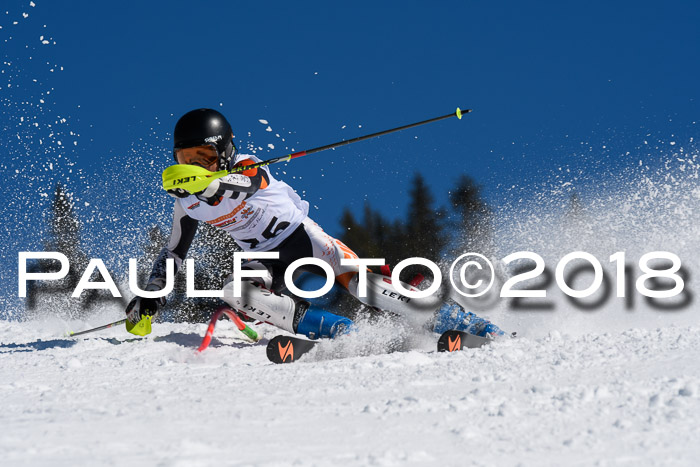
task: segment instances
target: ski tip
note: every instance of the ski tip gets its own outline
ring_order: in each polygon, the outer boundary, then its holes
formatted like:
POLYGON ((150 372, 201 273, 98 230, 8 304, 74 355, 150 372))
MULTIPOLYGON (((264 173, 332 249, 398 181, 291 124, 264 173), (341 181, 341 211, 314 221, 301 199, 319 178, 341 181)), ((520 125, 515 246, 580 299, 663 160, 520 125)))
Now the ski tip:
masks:
POLYGON ((462 344, 463 333, 459 331, 447 331, 443 333, 438 341, 438 345, 437 348, 438 352, 452 352, 459 351, 463 349, 463 342, 462 344))
POLYGON ((280 335, 272 338, 269 342, 266 350, 267 356, 270 361, 277 364, 288 363, 292 363, 304 354, 313 348, 316 342, 294 337, 284 336, 280 335))
POLYGON ((295 359, 294 350, 294 339, 282 336, 275 336, 268 344, 266 351, 268 359, 274 363, 292 363, 295 359))
POLYGON ((437 352, 451 352, 460 351, 466 349, 472 349, 481 347, 491 342, 492 338, 484 336, 484 337, 479 336, 462 331, 452 330, 448 330, 441 335, 437 344, 437 352))

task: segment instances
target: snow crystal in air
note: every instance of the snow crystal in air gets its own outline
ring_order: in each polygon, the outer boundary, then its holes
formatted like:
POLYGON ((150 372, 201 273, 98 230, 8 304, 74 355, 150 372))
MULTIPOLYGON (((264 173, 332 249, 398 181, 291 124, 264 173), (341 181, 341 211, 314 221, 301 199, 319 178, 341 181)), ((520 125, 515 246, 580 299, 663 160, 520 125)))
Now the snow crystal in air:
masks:
POLYGON ((264 119, 259 119, 259 121, 261 124, 268 125, 268 121, 264 119))

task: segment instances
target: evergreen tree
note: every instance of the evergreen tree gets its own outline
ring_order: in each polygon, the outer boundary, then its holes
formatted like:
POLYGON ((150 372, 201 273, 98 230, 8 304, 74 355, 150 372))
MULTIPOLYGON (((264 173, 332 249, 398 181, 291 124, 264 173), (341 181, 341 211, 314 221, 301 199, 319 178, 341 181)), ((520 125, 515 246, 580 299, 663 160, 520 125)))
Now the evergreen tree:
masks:
MULTIPOLYGON (((86 257, 79 249, 79 231, 80 225, 73 211, 73 204, 60 181, 55 187, 54 198, 48 215, 49 219, 48 237, 44 243, 44 251, 60 252, 68 258, 70 265, 69 271, 64 279, 49 282, 29 281, 27 291, 27 297, 25 304, 27 311, 35 311, 40 298, 52 302, 58 297, 62 298, 70 296, 79 279, 79 271, 76 267, 80 265, 84 267, 87 263, 86 257)), ((29 272, 40 273, 59 272, 60 264, 53 260, 40 260, 29 267, 29 272)), ((68 300, 63 300, 60 307, 65 309, 68 300)))
POLYGON ((455 254, 473 251, 489 255, 493 250, 493 235, 492 214, 481 194, 482 188, 469 175, 464 174, 459 177, 455 189, 450 192, 449 198, 454 214, 451 227, 455 234, 456 241, 452 242, 452 248, 455 254))
MULTIPOLYGON (((219 290, 224 287, 225 280, 233 273, 233 253, 241 250, 228 233, 201 221, 197 233, 188 252, 187 258, 194 260, 194 289, 199 290, 219 290)), ((208 320, 216 307, 224 303, 218 298, 196 297, 187 297, 186 279, 187 275, 187 267, 185 261, 175 277, 173 292, 167 298, 167 302, 161 313, 167 319, 183 322, 203 322, 208 320)), ((150 274, 153 263, 167 244, 168 238, 159 226, 153 226, 148 234, 149 240, 143 247, 144 254, 139 261, 139 285, 144 288, 150 274)))
POLYGON ((593 227, 594 223, 591 218, 587 215, 584 204, 576 191, 573 191, 569 197, 568 205, 562 217, 563 227, 561 231, 564 235, 568 236, 570 243, 578 245, 577 249, 587 251, 591 242, 599 245, 601 240, 596 234, 593 227))
POLYGON ((79 271, 83 271, 89 262, 87 255, 83 252, 80 246, 80 235, 81 225, 74 211, 74 205, 71 194, 67 193, 60 181, 56 186, 52 207, 49 234, 49 238, 46 244, 46 251, 52 251, 61 252, 69 259, 72 273, 79 271))
MULTIPOLYGON (((452 210, 449 216, 445 209, 435 207, 435 202, 430 188, 421 174, 416 174, 409 189, 409 204, 406 218, 389 221, 370 207, 369 203, 365 204, 362 222, 358 222, 352 212, 346 208, 341 219, 342 233, 340 239, 362 257, 384 257, 387 264, 395 265, 402 260, 414 256, 426 258, 437 263, 448 253, 479 252, 488 255, 493 251, 493 224, 492 213, 482 198, 481 189, 469 176, 463 175, 458 179, 455 189, 450 192, 449 199, 452 210)), ((402 272, 401 279, 408 283, 417 272, 426 273, 423 267, 408 267, 402 272)), ((357 303, 336 295, 334 306, 339 305, 341 309, 357 308, 357 303)))
POLYGON ((143 247, 144 255, 142 259, 144 263, 150 264, 156 259, 167 242, 168 238, 161 228, 155 224, 150 230, 148 234, 149 241, 143 247))
POLYGON ((444 210, 435 208, 433 196, 421 175, 417 173, 410 191, 410 202, 406 220, 397 219, 393 221, 386 220, 378 211, 374 211, 368 203, 365 203, 363 221, 359 224, 349 209, 345 208, 341 221, 343 232, 340 239, 356 252, 360 257, 385 258, 387 264, 393 265, 406 258, 417 256, 438 261, 448 241, 444 224, 446 214, 444 210))
MULTIPOLYGON (((379 212, 373 211, 369 203, 365 203, 363 211, 363 219, 361 223, 357 221, 352 213, 348 208, 344 209, 341 219, 342 233, 339 238, 344 243, 361 258, 385 258, 386 263, 390 265, 393 258, 389 241, 390 237, 391 223, 382 217, 379 212)), ((358 311, 363 308, 356 299, 339 287, 335 287, 331 294, 317 302, 317 305, 345 316, 354 317, 358 311)), ((378 272, 379 268, 373 267, 374 272, 378 272)))
MULTIPOLYGON (((194 276, 194 286, 196 290, 222 290, 227 278, 233 273, 233 260, 234 252, 241 250, 229 234, 206 223, 200 223, 197 235, 188 253, 188 257, 194 260, 195 271, 194 276)), ((175 279, 175 292, 167 307, 176 321, 199 322, 207 321, 216 308, 223 303, 220 298, 196 297, 186 297, 186 265, 175 279)))
MULTIPOLYGON (((75 213, 72 197, 66 190, 64 186, 59 181, 56 185, 54 196, 49 215, 49 226, 48 237, 44 244, 45 251, 59 252, 65 255, 69 262, 69 270, 65 278, 58 280, 42 282, 29 282, 28 287, 27 299, 25 305, 28 311, 32 311, 36 309, 39 298, 48 300, 47 307, 57 311, 68 313, 69 317, 76 317, 82 314, 99 300, 115 300, 107 290, 88 289, 84 291, 79 299, 74 299, 70 297, 90 261, 82 248, 80 236, 81 224, 75 213)), ((42 260, 30 268, 30 272, 57 272, 61 267, 56 261, 42 260)), ((104 280, 99 272, 95 272, 90 280, 94 282, 104 280)))
MULTIPOLYGON (((138 278, 137 282, 140 288, 145 288, 151 273, 153 264, 158 257, 168 241, 168 237, 158 225, 154 225, 148 232, 148 241, 141 246, 144 253, 138 260, 138 278)), ((178 272, 174 279, 174 293, 167 297, 167 302, 163 311, 166 313, 170 310, 175 310, 179 309, 184 297, 186 289, 185 284, 184 275, 178 272)))
POLYGON ((416 173, 409 193, 410 201, 407 218, 405 222, 405 232, 403 236, 403 257, 423 257, 435 262, 439 260, 448 241, 444 224, 446 214, 444 210, 435 208, 433 196, 421 173, 416 173))
POLYGON ((566 218, 571 221, 574 222, 581 220, 584 216, 583 206, 580 198, 577 192, 573 191, 569 198, 569 202, 566 214, 566 218))
POLYGON ((375 225, 382 224, 382 219, 376 217, 367 202, 364 209, 364 219, 362 223, 357 222, 349 209, 345 207, 341 220, 341 224, 343 232, 339 239, 347 245, 361 257, 380 257, 383 253, 375 254, 380 251, 383 245, 382 238, 376 235, 377 231, 383 230, 383 225, 375 225))
MULTIPOLYGON (((350 210, 346 208, 341 218, 342 234, 339 238, 362 258, 384 258, 386 264, 393 266, 404 259, 416 256, 426 258, 438 262, 448 241, 444 224, 446 217, 445 210, 434 208, 434 197, 421 174, 416 174, 410 192, 410 202, 405 220, 398 219, 390 221, 382 216, 378 211, 374 211, 367 202, 364 207, 362 224, 358 222, 350 210)), ((358 309, 357 301, 346 294, 335 293, 330 303, 334 310, 352 317, 352 311, 358 309)), ((417 272, 425 273, 424 268, 417 266, 405 268, 400 276, 403 281, 409 282, 417 272)), ((377 268, 372 268, 377 272, 377 268)))

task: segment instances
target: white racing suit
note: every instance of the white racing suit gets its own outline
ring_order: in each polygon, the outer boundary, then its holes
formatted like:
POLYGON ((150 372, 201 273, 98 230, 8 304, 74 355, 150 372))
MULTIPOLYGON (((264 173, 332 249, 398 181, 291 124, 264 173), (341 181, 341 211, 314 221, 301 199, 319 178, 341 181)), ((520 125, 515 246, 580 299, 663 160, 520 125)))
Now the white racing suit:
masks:
MULTIPOLYGON (((241 313, 267 322, 290 332, 296 332, 294 319, 297 301, 285 294, 284 272, 289 264, 297 259, 309 257, 319 258, 331 266, 337 283, 346 288, 348 292, 364 303, 379 309, 396 313, 418 322, 427 320, 442 302, 436 298, 410 299, 399 292, 388 277, 367 272, 367 297, 358 297, 358 266, 341 266, 341 258, 358 258, 347 246, 327 234, 308 217, 308 203, 300 198, 289 185, 274 178, 267 168, 259 168, 221 178, 215 193, 207 193, 180 198, 175 201, 173 225, 169 242, 154 264, 147 290, 159 290, 165 286, 165 262, 167 258, 174 258, 176 270, 180 267, 196 232, 198 222, 202 221, 227 231, 244 251, 264 252, 271 251, 279 252, 279 260, 255 260, 244 263, 243 268, 261 270, 262 277, 242 281, 242 297, 236 298, 233 294, 233 281, 224 287, 224 300, 241 313)), ((237 154, 231 165, 248 165, 260 161, 255 156, 237 154)), ((324 272, 316 265, 299 269, 325 276, 324 272)), ((408 290, 417 290, 404 282, 403 287, 408 290)))

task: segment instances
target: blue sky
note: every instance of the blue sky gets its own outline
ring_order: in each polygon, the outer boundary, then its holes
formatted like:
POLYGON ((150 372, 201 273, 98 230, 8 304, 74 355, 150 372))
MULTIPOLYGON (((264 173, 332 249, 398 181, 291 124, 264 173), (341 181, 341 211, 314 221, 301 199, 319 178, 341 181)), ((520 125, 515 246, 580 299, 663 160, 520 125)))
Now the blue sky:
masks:
POLYGON ((333 234, 339 233, 338 221, 344 205, 359 212, 366 199, 391 218, 405 213, 408 184, 418 170, 424 174, 441 205, 459 173, 468 173, 483 185, 488 200, 497 206, 523 189, 545 183, 563 168, 571 169, 584 191, 586 182, 639 163, 662 164, 664 143, 697 139, 699 106, 700 6, 695 2, 349 2, 92 2, 7 1, 0 8, 2 147, 8 190, 3 191, 5 216, 15 216, 8 233, 22 236, 8 253, 37 246, 38 236, 23 236, 47 205, 46 187, 62 179, 76 195, 83 216, 109 230, 118 226, 142 227, 148 209, 170 211, 170 200, 158 187, 159 172, 170 163, 170 133, 179 115, 195 107, 215 107, 228 116, 241 149, 252 147, 262 159, 314 147, 448 113, 458 107, 475 109, 464 120, 453 119, 304 158, 275 171, 310 201, 312 217, 333 234), (106 193, 125 202, 102 205, 106 193), (38 183, 36 170, 51 163, 38 183))

